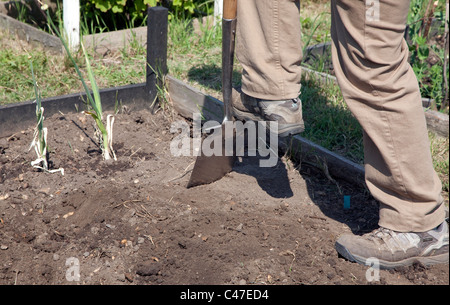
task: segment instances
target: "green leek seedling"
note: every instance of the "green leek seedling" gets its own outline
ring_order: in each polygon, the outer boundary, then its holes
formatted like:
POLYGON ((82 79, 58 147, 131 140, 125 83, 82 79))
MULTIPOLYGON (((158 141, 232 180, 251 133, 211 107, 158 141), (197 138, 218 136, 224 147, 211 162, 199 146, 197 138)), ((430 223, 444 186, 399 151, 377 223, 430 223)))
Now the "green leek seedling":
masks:
POLYGON ((98 131, 102 134, 99 138, 100 145, 103 154, 104 160, 109 160, 112 158, 117 161, 112 145, 113 129, 114 118, 111 114, 107 116, 106 128, 103 123, 102 106, 98 87, 93 73, 87 53, 82 43, 81 46, 85 59, 87 72, 92 89, 92 93, 91 93, 79 68, 69 49, 67 43, 58 30, 51 19, 47 10, 47 19, 53 30, 60 39, 66 51, 69 58, 72 62, 85 90, 87 98, 92 109, 92 111, 85 111, 85 113, 92 116, 96 124, 98 131))
MULTIPOLYGON (((85 111, 85 113, 91 115, 94 119, 101 134, 100 142, 104 145, 101 146, 102 148, 104 159, 108 160, 112 158, 117 161, 112 145, 113 130, 114 116, 109 114, 107 117, 106 128, 103 123, 102 118, 102 109, 101 100, 98 87, 89 61, 88 55, 84 47, 83 43, 81 43, 82 50, 84 54, 85 58, 86 64, 89 80, 91 83, 93 95, 93 99, 89 90, 85 90, 87 95, 92 107, 93 111, 85 111)), ((80 78, 84 84, 85 88, 86 89, 87 87, 82 77, 81 73, 79 73, 80 78)), ((72 62, 76 65, 75 61, 72 62)))
POLYGON ((57 172, 61 172, 64 176, 64 169, 62 168, 54 170, 48 170, 48 152, 47 135, 48 131, 47 128, 43 127, 44 115, 44 109, 41 105, 41 96, 40 92, 34 73, 32 62, 30 60, 30 64, 35 94, 37 124, 34 131, 33 140, 31 144, 29 149, 34 148, 37 155, 37 159, 31 162, 31 165, 36 168, 38 168, 50 173, 57 172))

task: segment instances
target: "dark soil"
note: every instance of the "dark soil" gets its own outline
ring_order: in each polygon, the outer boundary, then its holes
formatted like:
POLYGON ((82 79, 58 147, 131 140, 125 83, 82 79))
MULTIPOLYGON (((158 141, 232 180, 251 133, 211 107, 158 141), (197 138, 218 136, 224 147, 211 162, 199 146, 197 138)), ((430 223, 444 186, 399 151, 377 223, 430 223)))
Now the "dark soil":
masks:
POLYGON ((375 229, 378 218, 378 206, 365 189, 338 181, 330 181, 321 171, 307 163, 294 163, 285 157, 280 158, 275 168, 259 168, 257 156, 240 158, 233 171, 217 182, 193 188, 185 188, 196 157, 173 157, 170 152, 170 142, 175 135, 170 133, 170 119, 161 112, 155 115, 143 111, 117 114, 114 130, 114 146, 119 160, 111 162, 104 161, 93 137, 92 119, 81 114, 59 114, 46 119, 44 124, 49 130, 50 160, 53 168, 63 167, 66 175, 43 173, 29 164, 36 158, 34 151, 29 149, 33 133, 32 127, 0 141, 0 284, 281 284, 449 284, 449 265, 427 267, 419 265, 392 271, 380 271, 380 281, 370 282, 365 278, 369 267, 349 262, 339 256, 333 247, 337 236, 349 231, 359 234, 375 229), (351 195, 351 209, 343 209, 343 195, 351 195), (79 262, 79 281, 74 275, 72 262, 79 262))

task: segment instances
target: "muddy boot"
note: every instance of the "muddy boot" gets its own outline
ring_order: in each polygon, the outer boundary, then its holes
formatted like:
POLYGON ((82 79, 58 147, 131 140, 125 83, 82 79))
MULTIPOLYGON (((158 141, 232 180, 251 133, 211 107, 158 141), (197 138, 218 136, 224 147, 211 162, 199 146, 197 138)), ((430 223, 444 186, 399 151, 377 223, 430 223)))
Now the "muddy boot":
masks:
POLYGON ((448 223, 445 221, 436 228, 426 232, 420 233, 405 233, 397 232, 384 228, 380 228, 370 233, 361 236, 357 236, 352 234, 345 234, 338 238, 335 245, 338 253, 348 260, 362 264, 366 264, 370 258, 371 263, 375 258, 379 263, 380 269, 389 269, 398 267, 411 265, 415 262, 419 262, 425 266, 449 262, 449 240, 448 223))
POLYGON ((236 119, 244 121, 274 121, 278 122, 278 135, 281 137, 298 134, 304 131, 304 123, 302 117, 302 108, 300 99, 298 98, 287 100, 272 101, 257 99, 247 95, 238 89, 233 89, 233 93, 232 102, 234 115, 236 119))

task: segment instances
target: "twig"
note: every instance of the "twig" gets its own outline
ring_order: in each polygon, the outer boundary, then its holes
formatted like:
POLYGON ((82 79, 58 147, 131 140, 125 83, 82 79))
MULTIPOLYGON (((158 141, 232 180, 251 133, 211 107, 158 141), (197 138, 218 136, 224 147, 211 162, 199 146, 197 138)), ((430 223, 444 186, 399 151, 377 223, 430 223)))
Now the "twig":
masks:
POLYGON ((152 245, 154 245, 156 248, 156 245, 154 243, 151 235, 143 235, 146 237, 151 241, 152 245))
POLYGON ((434 11, 435 6, 434 5, 434 0, 429 0, 425 13, 424 18, 424 22, 421 27, 419 34, 420 35, 422 31, 422 29, 424 29, 423 34, 422 36, 426 38, 428 36, 429 32, 431 26, 432 18, 434 11))
POLYGON ((130 158, 140 150, 141 150, 141 148, 140 146, 137 150, 132 153, 129 157, 130 158))
POLYGON ((14 133, 14 134, 7 138, 7 142, 11 141, 15 136, 16 138, 16 133, 14 133))
POLYGON ((15 280, 14 285, 17 285, 18 273, 21 271, 17 270, 16 271, 15 280))
POLYGON ((181 178, 185 176, 188 173, 194 169, 192 169, 188 170, 188 169, 195 161, 195 160, 193 161, 187 166, 182 174, 167 181, 165 182, 168 183, 181 178))
POLYGON ((307 216, 307 217, 312 219, 316 219, 320 220, 327 221, 327 219, 323 217, 316 216, 310 215, 307 216))
POLYGON ((142 202, 142 200, 127 200, 123 202, 112 207, 115 208, 122 206, 122 205, 126 207, 126 203, 133 202, 142 202))
POLYGON ((141 204, 140 206, 145 213, 147 217, 154 218, 155 218, 157 217, 153 215, 149 212, 148 212, 146 208, 141 204))
MULTIPOLYGON (((319 165, 314 165, 319 168, 323 171, 323 172, 327 179, 336 185, 340 194, 342 194, 342 192, 341 188, 339 184, 336 180, 332 178, 329 172, 328 166, 326 160, 321 158, 318 156, 316 156, 317 162, 318 160, 319 165), (321 161, 323 162, 320 162, 321 161)), ((307 162, 310 164, 312 163, 307 162)))

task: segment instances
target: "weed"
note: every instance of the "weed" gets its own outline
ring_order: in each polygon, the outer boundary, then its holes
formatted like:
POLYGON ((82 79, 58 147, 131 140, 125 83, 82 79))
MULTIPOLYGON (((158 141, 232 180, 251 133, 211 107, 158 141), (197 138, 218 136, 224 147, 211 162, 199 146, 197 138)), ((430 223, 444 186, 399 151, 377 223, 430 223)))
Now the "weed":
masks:
POLYGON ((433 36, 439 36, 445 25, 443 11, 436 11, 438 1, 428 0, 413 0, 411 3, 410 13, 408 16, 408 28, 407 33, 410 40, 409 48, 410 52, 410 62, 420 85, 422 96, 434 99, 436 105, 436 109, 440 111, 448 111, 448 100, 443 97, 447 95, 444 91, 445 86, 444 79, 448 79, 448 70, 444 76, 444 62, 445 52, 444 48, 437 47, 432 41, 429 36, 432 22, 436 23, 437 32, 433 36))

